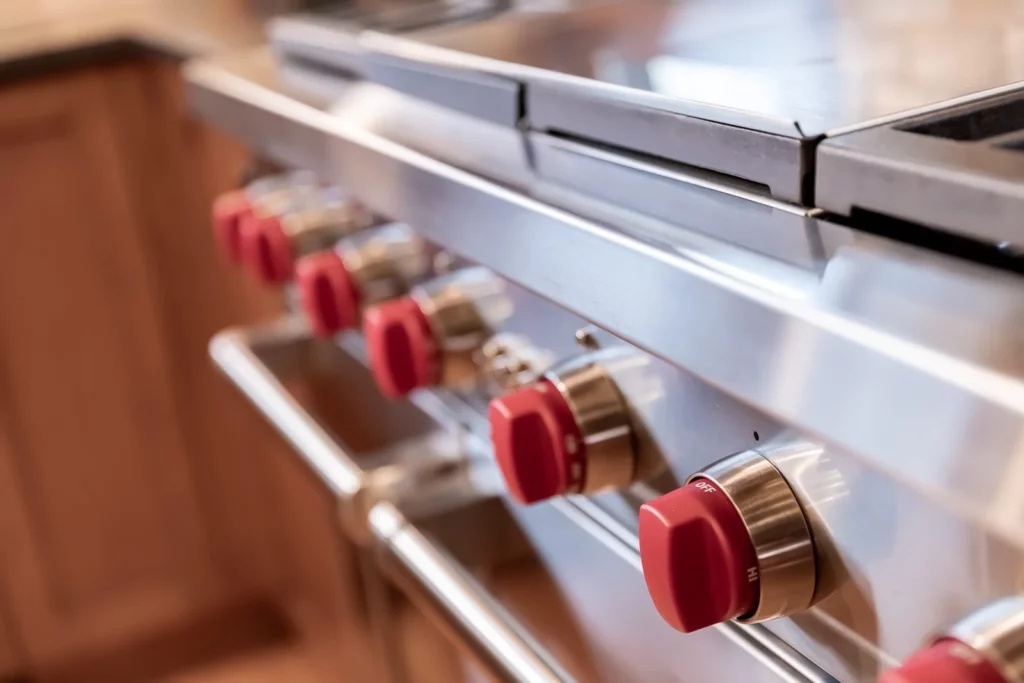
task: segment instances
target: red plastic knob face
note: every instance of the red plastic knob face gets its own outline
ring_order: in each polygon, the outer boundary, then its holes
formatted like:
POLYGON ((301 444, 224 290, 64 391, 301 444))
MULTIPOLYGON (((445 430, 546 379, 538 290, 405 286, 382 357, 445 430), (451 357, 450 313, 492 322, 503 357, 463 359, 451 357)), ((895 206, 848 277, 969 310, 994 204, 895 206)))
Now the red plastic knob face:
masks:
POLYGON ((240 241, 242 258, 257 278, 266 283, 282 283, 288 281, 293 275, 295 257, 291 242, 279 217, 251 215, 242 220, 240 241))
POLYGON ((382 392, 391 398, 399 398, 417 388, 436 384, 438 380, 438 348, 426 316, 413 299, 406 297, 369 308, 364 315, 364 333, 373 374, 382 392))
POLYGON ((489 410, 491 435, 497 461, 509 491, 519 502, 528 504, 578 490, 585 474, 585 449, 581 432, 565 399, 550 381, 545 380, 492 401, 489 410))
POLYGON ((296 276, 301 305, 315 334, 322 337, 329 337, 340 331, 354 327, 358 324, 361 294, 339 254, 332 250, 300 259, 296 265, 296 276))
POLYGON ((759 578, 756 553, 745 525, 729 497, 712 480, 698 479, 641 507, 639 515, 639 539, 643 571, 649 592, 660 615, 677 630, 690 632, 742 616, 755 610, 759 599, 759 578))
POLYGON ((974 649, 955 639, 945 639, 930 647, 916 653, 901 666, 882 675, 879 683, 1006 683, 1005 679, 992 663, 974 649))
POLYGON ((241 190, 223 194, 214 201, 212 212, 212 220, 215 238, 225 256, 232 262, 236 263, 241 260, 241 229, 242 221, 253 215, 253 207, 246 193, 241 190))

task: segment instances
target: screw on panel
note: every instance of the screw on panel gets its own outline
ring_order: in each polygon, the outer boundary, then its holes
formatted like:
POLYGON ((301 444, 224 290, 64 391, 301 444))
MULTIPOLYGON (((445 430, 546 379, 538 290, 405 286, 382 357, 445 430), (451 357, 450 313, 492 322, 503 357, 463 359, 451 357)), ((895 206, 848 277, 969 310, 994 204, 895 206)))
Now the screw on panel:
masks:
POLYGON ((588 350, 595 350, 599 348, 599 343, 596 337, 596 328, 592 326, 587 326, 576 331, 575 338, 577 345, 582 348, 588 350))
POLYGON ((454 268, 455 258, 450 252, 444 251, 440 251, 435 256, 433 262, 434 269, 437 274, 446 274, 451 272, 454 268))

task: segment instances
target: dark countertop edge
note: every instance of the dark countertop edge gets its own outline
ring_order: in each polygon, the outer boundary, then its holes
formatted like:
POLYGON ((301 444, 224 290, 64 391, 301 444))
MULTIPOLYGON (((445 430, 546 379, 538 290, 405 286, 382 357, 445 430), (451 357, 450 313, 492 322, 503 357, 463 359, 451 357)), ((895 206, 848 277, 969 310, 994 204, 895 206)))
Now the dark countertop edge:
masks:
POLYGON ((113 34, 92 42, 14 56, 0 61, 0 85, 6 85, 19 80, 39 77, 66 70, 115 61, 148 57, 157 57, 181 60, 187 59, 190 55, 170 50, 166 44, 152 43, 138 36, 113 34))
MULTIPOLYGON (((93 34, 53 45, 43 41, 37 49, 28 49, 22 52, 0 53, 0 87, 19 80, 29 79, 78 68, 129 59, 158 58, 182 62, 214 51, 247 46, 261 41, 262 29, 258 32, 259 37, 247 29, 245 20, 227 28, 220 26, 196 40, 195 27, 189 26, 177 27, 164 25, 148 26, 145 17, 136 17, 111 21, 109 26, 93 34)), ((253 17, 249 20, 262 25, 266 18, 253 17)))

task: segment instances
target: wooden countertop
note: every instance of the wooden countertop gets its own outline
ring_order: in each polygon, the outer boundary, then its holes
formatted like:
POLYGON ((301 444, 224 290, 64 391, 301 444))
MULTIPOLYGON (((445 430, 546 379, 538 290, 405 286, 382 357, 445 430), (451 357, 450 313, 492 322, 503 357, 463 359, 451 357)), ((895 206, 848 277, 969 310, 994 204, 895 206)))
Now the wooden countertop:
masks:
POLYGON ((242 2, 207 0, 136 0, 76 11, 59 12, 52 16, 41 16, 40 12, 26 11, 20 16, 6 8, 0 15, 0 81, 37 74, 42 71, 131 54, 153 53, 184 59, 223 50, 257 44, 264 41, 265 15, 259 15, 242 2))

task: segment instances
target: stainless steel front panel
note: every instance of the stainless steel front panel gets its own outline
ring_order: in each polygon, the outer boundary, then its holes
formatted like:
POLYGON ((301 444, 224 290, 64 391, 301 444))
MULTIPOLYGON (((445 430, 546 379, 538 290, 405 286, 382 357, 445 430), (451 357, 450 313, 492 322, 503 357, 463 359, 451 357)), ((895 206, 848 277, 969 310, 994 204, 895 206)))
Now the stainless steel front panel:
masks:
MULTIPOLYGON (((609 368, 632 407, 641 437, 641 482, 623 493, 593 498, 589 520, 627 546, 635 543, 635 507, 724 455, 752 448, 762 453, 785 475, 807 509, 823 568, 815 607, 806 614, 769 623, 771 631, 845 683, 869 683, 882 666, 906 655, 931 634, 997 597, 1024 590, 1024 462, 1020 453, 1024 412, 1020 285, 1016 277, 852 232, 836 244, 821 267, 800 267, 673 226, 637 221, 635 230, 617 230, 586 220, 426 156, 368 130, 362 123, 298 101, 269 73, 204 65, 189 72, 200 111, 264 150, 308 151, 312 163, 324 163, 324 180, 339 182, 376 211, 413 226, 428 238, 509 278, 514 313, 499 328, 525 337, 557 359, 576 353, 575 330, 589 321, 603 327, 594 337, 604 347, 622 347, 625 353, 609 368), (290 144, 293 139, 318 141, 307 149, 290 144)), ((485 441, 484 398, 426 391, 413 399, 460 403, 456 421, 485 441)), ((681 648, 695 636, 667 634, 681 648)), ((750 211, 763 210, 752 197, 750 211)), ((299 154, 285 160, 302 165, 299 154)))
POLYGON ((613 146, 617 148, 716 172, 755 183, 762 194, 799 204, 812 201, 809 191, 813 169, 807 162, 807 150, 814 144, 788 135, 771 134, 626 101, 595 99, 562 84, 531 84, 526 91, 525 117, 532 129, 570 138, 582 143, 613 146))
MULTIPOLYGON (((841 229, 813 219, 814 212, 787 204, 761 199, 756 188, 699 170, 675 168, 668 164, 600 149, 548 135, 534 133, 529 136, 537 175, 538 191, 553 199, 565 188, 612 205, 650 216, 667 224, 676 225, 809 269, 822 269, 841 229)), ((573 204, 573 210, 586 211, 588 201, 573 204)), ((598 213, 592 217, 614 223, 614 217, 598 213)), ((590 201, 591 210, 597 207, 590 201)))

